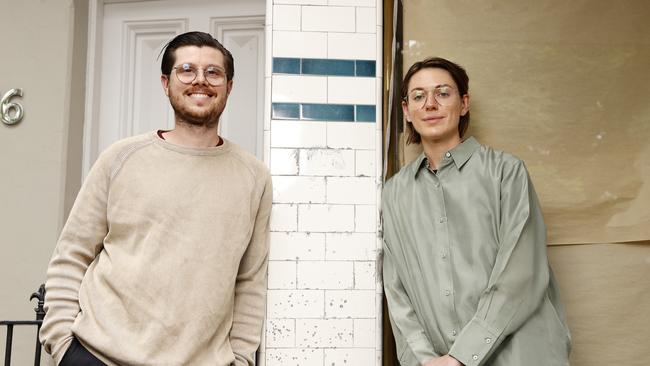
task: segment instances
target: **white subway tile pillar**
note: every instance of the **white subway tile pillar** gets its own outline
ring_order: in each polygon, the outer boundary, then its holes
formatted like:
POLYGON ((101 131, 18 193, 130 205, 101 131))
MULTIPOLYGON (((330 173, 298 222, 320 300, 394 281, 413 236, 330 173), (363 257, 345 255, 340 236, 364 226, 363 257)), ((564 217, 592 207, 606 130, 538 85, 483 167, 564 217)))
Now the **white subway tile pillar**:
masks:
POLYGON ((271 239, 266 328, 259 361, 267 366, 381 365, 381 286, 378 280, 376 260, 380 247, 378 212, 381 181, 382 3, 375 0, 267 0, 267 39, 265 131, 266 159, 273 177, 274 203, 271 221, 271 239))

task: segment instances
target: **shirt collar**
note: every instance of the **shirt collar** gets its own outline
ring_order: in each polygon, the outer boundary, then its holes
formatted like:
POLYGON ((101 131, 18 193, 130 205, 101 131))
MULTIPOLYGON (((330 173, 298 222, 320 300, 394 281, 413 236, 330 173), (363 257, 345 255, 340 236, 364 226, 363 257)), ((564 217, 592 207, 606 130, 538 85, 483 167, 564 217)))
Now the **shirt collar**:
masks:
MULTIPOLYGON (((461 169, 464 164, 469 160, 472 155, 480 146, 479 142, 473 137, 469 137, 464 141, 460 144, 448 151, 449 152, 457 168, 461 169)), ((415 161, 414 164, 415 171, 413 173, 416 177, 418 173, 423 167, 426 168, 427 164, 427 159, 423 151, 418 157, 415 161)))

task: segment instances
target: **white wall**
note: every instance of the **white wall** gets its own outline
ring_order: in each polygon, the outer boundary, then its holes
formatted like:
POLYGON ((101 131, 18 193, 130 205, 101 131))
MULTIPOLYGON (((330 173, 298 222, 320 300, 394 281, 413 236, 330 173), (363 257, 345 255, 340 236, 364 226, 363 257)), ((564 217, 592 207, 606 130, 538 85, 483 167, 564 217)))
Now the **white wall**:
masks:
POLYGON ((268 99, 266 115, 267 160, 273 176, 274 192, 266 331, 262 358, 267 366, 294 365, 379 365, 381 354, 381 285, 378 281, 376 259, 381 243, 378 234, 378 210, 381 175, 381 107, 382 3, 374 0, 269 0, 267 13, 268 59, 266 74, 268 99), (375 61, 375 75, 332 75, 327 72, 308 74, 274 70, 272 63, 282 57, 289 63, 318 60, 343 60, 342 68, 357 60, 375 61), (369 122, 358 114, 349 121, 347 116, 308 120, 305 108, 315 105, 340 106, 341 110, 359 105, 374 109, 374 116, 369 122), (303 114, 286 118, 273 108, 280 103, 301 109, 303 114))
MULTIPOLYGON (((0 319, 34 319, 33 303, 29 303, 29 297, 44 280, 46 268, 71 199, 66 199, 66 192, 76 192, 79 182, 81 131, 83 104, 83 84, 85 49, 84 29, 86 12, 84 1, 69 0, 55 1, 3 1, 0 5, 0 32, 2 36, 2 56, 0 60, 0 93, 13 88, 22 88, 25 96, 11 100, 22 104, 25 114, 22 122, 13 126, 0 125, 0 319)), ((34 348, 35 332, 16 330, 13 351, 13 365, 28 365, 34 348)), ((0 354, 4 356, 4 326, 0 331, 0 354)))

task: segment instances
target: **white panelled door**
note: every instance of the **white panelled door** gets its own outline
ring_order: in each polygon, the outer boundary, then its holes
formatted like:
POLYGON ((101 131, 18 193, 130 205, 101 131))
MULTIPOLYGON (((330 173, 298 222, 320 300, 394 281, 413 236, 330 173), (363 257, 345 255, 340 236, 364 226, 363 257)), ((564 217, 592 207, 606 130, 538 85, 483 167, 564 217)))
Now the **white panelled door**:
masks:
POLYGON ((234 88, 220 122, 220 134, 243 147, 261 159, 263 152, 264 43, 264 24, 265 0, 172 0, 124 1, 94 0, 91 6, 91 28, 89 46, 89 78, 86 102, 86 123, 84 133, 84 177, 101 151, 119 139, 157 129, 171 129, 174 125, 174 114, 160 84, 160 53, 164 44, 179 33, 196 30, 210 33, 221 42, 232 52, 235 62, 234 88))

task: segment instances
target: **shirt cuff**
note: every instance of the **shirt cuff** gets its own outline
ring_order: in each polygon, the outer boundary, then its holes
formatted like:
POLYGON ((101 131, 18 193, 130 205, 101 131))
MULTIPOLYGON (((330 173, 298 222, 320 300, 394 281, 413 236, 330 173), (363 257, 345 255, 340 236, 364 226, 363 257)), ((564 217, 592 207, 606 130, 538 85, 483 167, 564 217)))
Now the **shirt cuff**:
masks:
POLYGON ((449 351, 449 355, 455 358, 466 366, 476 366, 481 365, 488 354, 495 344, 500 333, 495 330, 485 322, 474 317, 463 329, 449 351))

